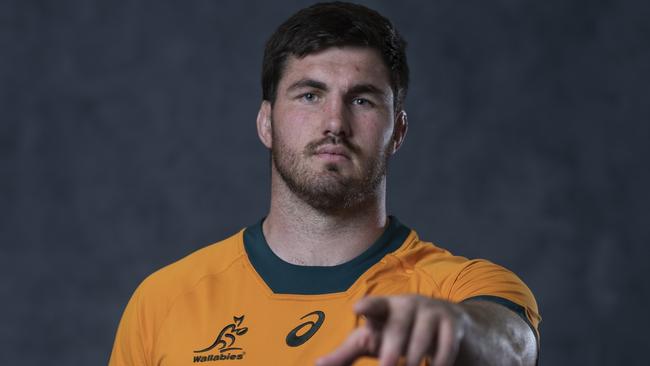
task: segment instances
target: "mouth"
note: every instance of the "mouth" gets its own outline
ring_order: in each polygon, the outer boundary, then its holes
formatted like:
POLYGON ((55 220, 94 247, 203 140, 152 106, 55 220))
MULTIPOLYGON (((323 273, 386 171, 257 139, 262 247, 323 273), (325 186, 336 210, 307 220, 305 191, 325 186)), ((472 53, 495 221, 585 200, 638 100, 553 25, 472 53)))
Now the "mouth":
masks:
POLYGON ((351 160, 348 150, 341 146, 329 145, 319 147, 313 154, 320 158, 336 161, 351 160))

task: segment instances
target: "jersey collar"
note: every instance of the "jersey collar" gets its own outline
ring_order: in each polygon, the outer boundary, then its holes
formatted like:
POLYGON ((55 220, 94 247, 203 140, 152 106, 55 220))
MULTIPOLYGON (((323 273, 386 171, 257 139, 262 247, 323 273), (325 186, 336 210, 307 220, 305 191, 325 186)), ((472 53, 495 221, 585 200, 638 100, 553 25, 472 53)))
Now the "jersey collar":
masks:
POLYGON ((378 262, 386 255, 398 249, 407 238, 411 230, 402 224, 394 216, 389 216, 389 223, 381 236, 364 252, 348 262, 334 266, 304 266, 296 265, 286 262, 277 256, 270 248, 264 236, 262 229, 263 218, 256 224, 246 228, 243 235, 244 247, 250 261, 256 271, 262 278, 270 289, 277 294, 326 294, 346 291, 361 275, 378 262))

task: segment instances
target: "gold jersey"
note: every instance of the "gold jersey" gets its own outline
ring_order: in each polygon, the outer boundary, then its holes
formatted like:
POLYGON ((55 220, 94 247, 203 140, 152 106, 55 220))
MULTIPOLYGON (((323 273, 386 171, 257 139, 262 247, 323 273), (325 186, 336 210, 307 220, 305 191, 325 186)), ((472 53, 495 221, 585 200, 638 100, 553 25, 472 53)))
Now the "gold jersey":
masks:
MULTIPOLYGON (((516 275, 504 268, 484 260, 470 260, 454 255, 428 242, 421 241, 416 233, 390 217, 389 224, 380 238, 361 255, 346 263, 330 267, 292 265, 278 258, 270 249, 264 237, 260 223, 242 230, 230 238, 204 248, 152 274, 136 289, 125 310, 119 326, 109 364, 113 366, 224 365, 311 365, 319 358, 335 350, 360 322, 352 310, 355 303, 367 295, 417 294, 454 302, 477 298, 497 302, 518 313, 531 326, 537 338, 540 318, 536 302, 530 290, 516 275)), ((355 365, 375 365, 377 360, 363 359, 355 365)))

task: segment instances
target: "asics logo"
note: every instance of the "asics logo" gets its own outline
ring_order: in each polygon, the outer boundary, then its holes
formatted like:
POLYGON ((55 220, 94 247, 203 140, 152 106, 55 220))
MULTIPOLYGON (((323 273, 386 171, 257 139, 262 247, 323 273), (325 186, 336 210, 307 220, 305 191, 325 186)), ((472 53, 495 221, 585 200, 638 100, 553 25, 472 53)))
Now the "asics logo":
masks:
POLYGON ((307 341, 316 333, 323 323, 325 318, 325 314, 321 311, 317 310, 307 314, 299 319, 304 319, 308 317, 312 317, 312 319, 300 324, 296 327, 290 331, 286 338, 286 344, 291 347, 297 347, 303 344, 307 341), (307 330, 303 329, 307 328, 307 330))

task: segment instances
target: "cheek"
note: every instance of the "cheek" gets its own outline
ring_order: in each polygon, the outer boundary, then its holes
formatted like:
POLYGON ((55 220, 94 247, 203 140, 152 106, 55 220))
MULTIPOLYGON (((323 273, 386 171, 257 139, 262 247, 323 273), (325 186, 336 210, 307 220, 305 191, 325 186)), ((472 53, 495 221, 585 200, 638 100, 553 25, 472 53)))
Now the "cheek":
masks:
POLYGON ((276 133, 282 136, 283 140, 291 144, 303 142, 314 137, 315 130, 314 117, 312 114, 303 111, 295 110, 282 110, 274 116, 274 122, 276 133))
POLYGON ((272 131, 274 144, 279 144, 283 146, 288 147, 294 150, 302 149, 308 143, 313 139, 313 135, 310 131, 303 115, 295 114, 288 118, 277 118, 273 120, 272 127, 272 131))
POLYGON ((374 152, 383 151, 392 140, 393 128, 391 123, 377 120, 378 119, 370 119, 363 122, 357 132, 357 134, 360 140, 365 141, 366 146, 371 147, 374 152))

